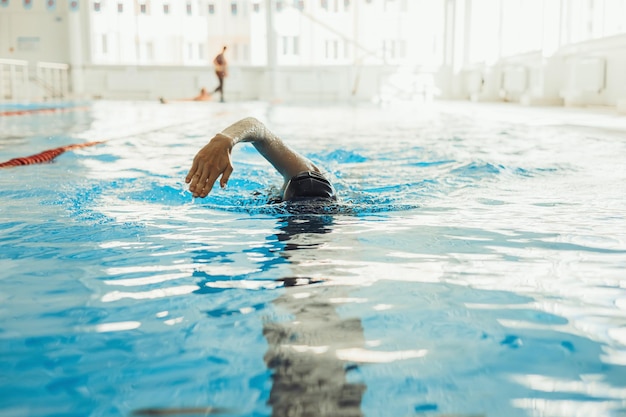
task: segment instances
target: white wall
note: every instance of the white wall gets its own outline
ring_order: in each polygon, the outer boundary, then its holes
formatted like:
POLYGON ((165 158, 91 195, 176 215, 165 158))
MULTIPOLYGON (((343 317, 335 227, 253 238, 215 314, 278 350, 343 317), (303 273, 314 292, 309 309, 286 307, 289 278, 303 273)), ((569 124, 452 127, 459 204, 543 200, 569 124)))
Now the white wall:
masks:
POLYGON ((21 1, 11 1, 7 7, 0 7, 0 58, 25 60, 33 63, 37 61, 44 61, 68 63, 70 59, 68 22, 69 18, 68 2, 59 1, 54 10, 48 10, 44 1, 34 1, 31 9, 25 10, 21 1))
MULTIPOLYGON (((319 67, 296 67, 280 67, 273 72, 265 67, 231 67, 229 74, 225 81, 225 100, 230 101, 251 100, 314 101, 338 101, 383 99, 382 94, 386 91, 394 92, 399 89, 394 83, 394 78, 398 76, 398 67, 368 66, 359 67, 345 66, 319 67)), ((85 70, 85 89, 83 97, 90 98, 155 100, 160 97, 172 100, 194 97, 201 87, 205 87, 211 92, 217 85, 217 80, 211 68, 186 67, 138 66, 104 66, 86 65, 85 70)), ((423 92, 418 85, 414 89, 402 87, 403 93, 423 97, 423 92)), ((419 74, 409 74, 409 79, 418 80, 419 74)))

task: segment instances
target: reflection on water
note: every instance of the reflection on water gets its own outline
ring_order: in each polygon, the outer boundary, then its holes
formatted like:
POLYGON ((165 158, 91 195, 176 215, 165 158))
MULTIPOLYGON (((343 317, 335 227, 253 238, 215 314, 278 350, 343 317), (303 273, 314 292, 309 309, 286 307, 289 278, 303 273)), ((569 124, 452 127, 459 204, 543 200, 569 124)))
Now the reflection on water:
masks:
POLYGON ((285 292, 273 301, 275 305, 289 314, 289 319, 278 322, 265 322, 263 332, 269 346, 264 358, 269 369, 273 371, 269 402, 273 416, 347 416, 363 416, 360 408, 362 395, 365 389, 365 384, 347 382, 346 374, 352 365, 337 358, 336 350, 364 346, 363 329, 359 318, 342 318, 337 312, 338 303, 331 300, 347 297, 347 291, 341 287, 316 285, 315 280, 301 275, 301 264, 315 262, 320 266, 325 261, 317 257, 315 251, 332 240, 332 216, 288 216, 282 222, 277 241, 283 245, 280 255, 290 262, 295 276, 276 278, 287 286, 285 292))
MULTIPOLYGON (((211 268, 211 273, 199 272, 195 274, 202 279, 197 294, 212 298, 216 289, 261 288, 272 290, 279 288, 271 300, 274 318, 266 317, 263 321, 262 333, 267 343, 267 350, 263 357, 267 367, 271 372, 271 387, 267 403, 271 407, 273 416, 361 416, 361 399, 366 385, 348 381, 347 374, 359 367, 352 360, 341 357, 341 353, 364 347, 363 329, 359 317, 342 317, 337 311, 349 298, 349 286, 326 284, 334 277, 325 275, 330 271, 319 250, 333 242, 333 217, 325 215, 289 215, 275 219, 277 226, 272 236, 266 236, 266 245, 253 245, 247 252, 249 257, 258 261, 260 269, 272 276, 272 281, 262 280, 255 285, 254 280, 234 281, 215 275, 216 269, 211 268)), ((196 251, 195 261, 201 263, 228 259, 229 252, 196 251)), ((212 310, 209 315, 213 317, 235 314, 235 311, 212 310)), ((270 307, 266 305, 253 305, 252 309, 266 311, 270 307)))

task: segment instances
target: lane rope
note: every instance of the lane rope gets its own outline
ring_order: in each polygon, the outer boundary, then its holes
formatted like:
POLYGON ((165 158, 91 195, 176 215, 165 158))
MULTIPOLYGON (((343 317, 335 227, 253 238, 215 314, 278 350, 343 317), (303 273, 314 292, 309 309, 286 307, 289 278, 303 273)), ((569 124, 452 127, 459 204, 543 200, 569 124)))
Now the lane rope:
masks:
POLYGON ((51 149, 44 151, 40 153, 24 157, 14 158, 0 164, 0 168, 16 167, 17 166, 39 164, 49 162, 56 158, 56 157, 69 150, 86 147, 97 145, 106 142, 104 141, 95 141, 79 144, 73 144, 51 149))
POLYGON ((177 126, 184 125, 197 124, 202 122, 206 122, 206 117, 196 119, 159 127, 154 129, 150 129, 146 131, 132 133, 100 141, 93 141, 80 144, 73 144, 47 150, 30 156, 14 158, 4 162, 0 163, 0 168, 7 168, 28 165, 40 164, 50 162, 60 155, 69 150, 88 147, 116 140, 137 136, 139 136, 164 130, 177 126))
POLYGON ((74 106, 70 107, 49 107, 30 109, 22 109, 8 110, 0 111, 0 116, 21 116, 34 114, 49 113, 55 113, 86 110, 90 107, 87 106, 74 106))

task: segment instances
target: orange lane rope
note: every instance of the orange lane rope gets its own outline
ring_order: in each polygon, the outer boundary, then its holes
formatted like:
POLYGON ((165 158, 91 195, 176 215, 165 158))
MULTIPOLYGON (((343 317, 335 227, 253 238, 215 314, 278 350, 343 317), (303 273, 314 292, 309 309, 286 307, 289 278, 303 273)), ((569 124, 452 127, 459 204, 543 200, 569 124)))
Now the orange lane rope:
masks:
POLYGON ((73 107, 50 107, 30 109, 21 109, 0 111, 0 116, 18 116, 34 114, 43 113, 50 113, 67 112, 81 110, 85 110, 89 108, 88 106, 75 106, 73 107))
POLYGON ((79 144, 73 144, 47 150, 40 153, 24 157, 14 158, 0 164, 0 168, 16 167, 17 166, 39 164, 52 161, 56 157, 69 150, 86 147, 97 145, 106 142, 104 141, 95 141, 79 144))
MULTIPOLYGON (((74 149, 92 146, 108 142, 115 140, 127 138, 138 135, 144 135, 149 133, 161 131, 174 126, 187 125, 191 123, 200 121, 204 122, 205 118, 203 118, 192 121, 187 121, 166 126, 162 126, 157 128, 142 132, 116 137, 101 141, 96 141, 79 144, 73 144, 47 150, 40 153, 24 157, 16 158, 0 163, 0 168, 6 168, 27 165, 39 164, 49 162, 66 151, 74 149)), ((217 113, 221 115, 223 113, 217 113)))

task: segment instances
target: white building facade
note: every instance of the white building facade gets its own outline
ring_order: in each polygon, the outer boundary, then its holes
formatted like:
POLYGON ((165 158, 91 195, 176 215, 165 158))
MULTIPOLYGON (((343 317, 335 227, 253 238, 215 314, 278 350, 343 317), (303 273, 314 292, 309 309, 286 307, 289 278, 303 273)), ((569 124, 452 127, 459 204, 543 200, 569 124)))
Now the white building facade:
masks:
POLYGON ((231 72, 227 84, 231 99, 320 99, 324 100, 367 99, 391 94, 410 98, 437 95, 442 97, 572 104, 616 105, 625 96, 619 74, 626 73, 623 51, 626 44, 626 1, 620 0, 0 0, 0 100, 13 97, 22 88, 7 88, 17 65, 26 68, 42 61, 69 66, 72 92, 79 97, 144 98, 195 94, 200 87, 213 85, 212 59, 225 45, 231 72))

